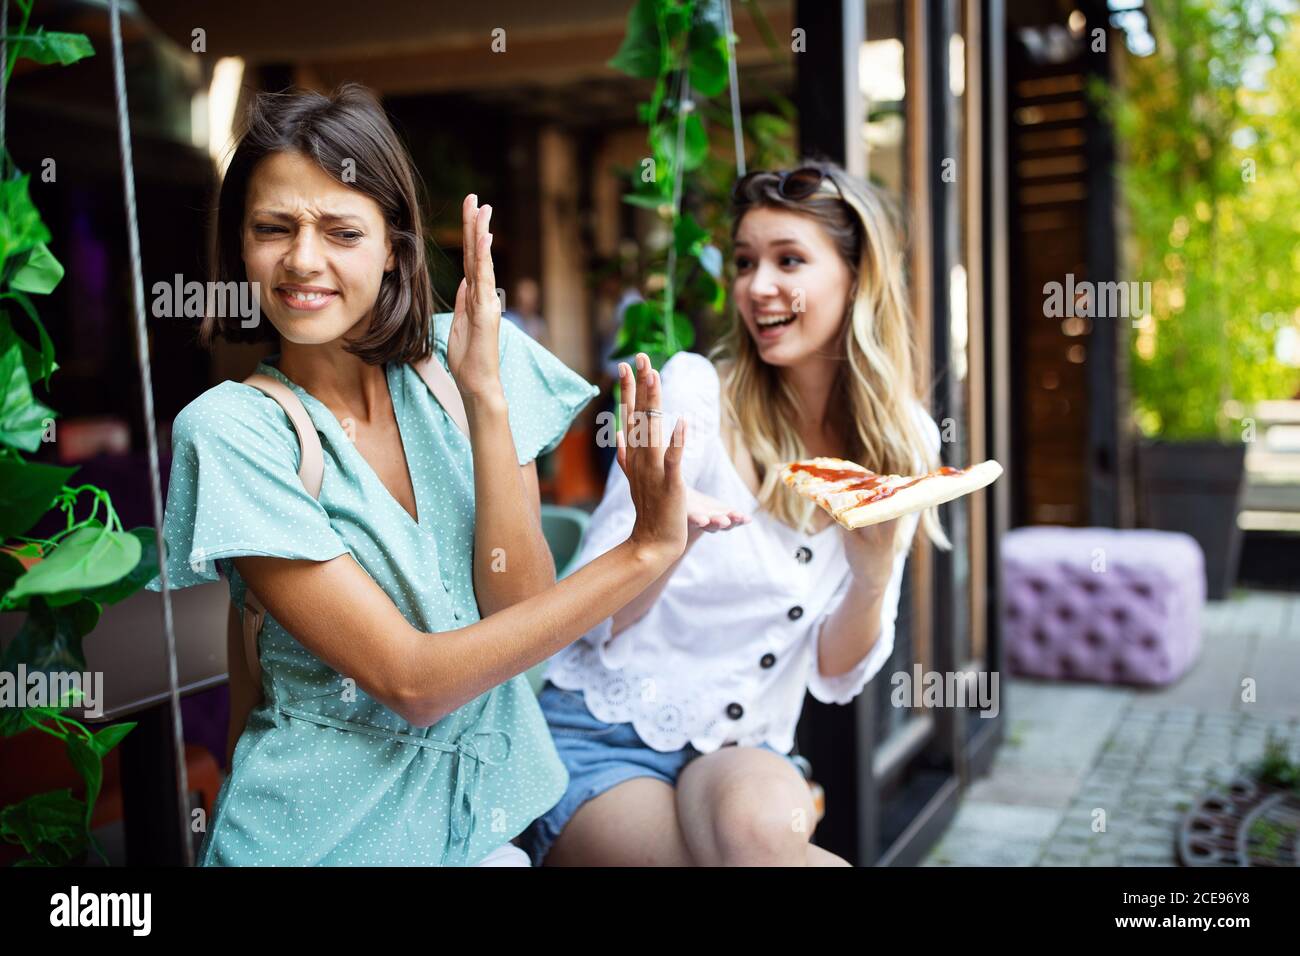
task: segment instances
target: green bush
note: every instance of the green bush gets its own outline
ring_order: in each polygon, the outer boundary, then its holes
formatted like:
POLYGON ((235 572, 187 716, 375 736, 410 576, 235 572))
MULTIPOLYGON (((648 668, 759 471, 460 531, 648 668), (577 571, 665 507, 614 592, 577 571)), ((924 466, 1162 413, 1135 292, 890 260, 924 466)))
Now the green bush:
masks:
POLYGON ((1300 370, 1277 361, 1274 342, 1282 326, 1300 329, 1300 123, 1295 108, 1300 89, 1300 18, 1285 14, 1274 0, 1148 0, 1146 7, 1157 42, 1154 54, 1126 59, 1119 88, 1109 95, 1121 156, 1120 173, 1130 227, 1130 279, 1152 282, 1151 315, 1131 337, 1130 366, 1135 418, 1144 435, 1168 440, 1240 438, 1239 421, 1253 401, 1289 397, 1300 387, 1300 370))

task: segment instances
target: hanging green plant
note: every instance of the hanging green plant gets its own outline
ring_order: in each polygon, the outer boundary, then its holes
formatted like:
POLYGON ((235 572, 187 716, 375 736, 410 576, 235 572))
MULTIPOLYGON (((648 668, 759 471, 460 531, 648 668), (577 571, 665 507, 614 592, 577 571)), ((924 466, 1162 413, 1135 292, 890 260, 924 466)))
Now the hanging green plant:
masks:
MULTIPOLYGON (((650 99, 638 106, 638 117, 646 126, 649 155, 629 173, 630 189, 623 197, 627 203, 654 211, 664 220, 669 241, 651 257, 643 285, 656 291, 651 299, 628 307, 611 358, 626 358, 644 350, 658 368, 671 356, 695 345, 694 317, 723 315, 726 304, 723 251, 729 244, 727 216, 730 191, 743 157, 713 155, 708 125, 731 126, 739 155, 746 139, 752 144, 754 159, 763 168, 786 165, 793 159, 794 107, 786 98, 768 92, 776 112, 756 111, 741 120, 736 91, 732 90, 731 111, 711 101, 730 87, 734 44, 728 0, 637 0, 629 13, 624 41, 608 65, 630 76, 654 81, 650 99), (682 208, 686 194, 691 196, 691 211, 682 208)), ((744 2, 774 60, 780 61, 777 41, 756 3, 744 2)))
MULTIPOLYGON (((52 293, 65 272, 48 247, 51 236, 29 194, 29 177, 11 169, 0 128, 0 613, 26 612, 25 621, 0 658, 0 669, 8 678, 20 673, 84 672, 87 668, 81 640, 95 628, 103 607, 130 597, 158 572, 156 539, 152 527, 125 531, 106 492, 93 485, 68 486, 75 469, 28 461, 22 455, 37 452, 49 433, 55 412, 36 398, 32 387, 39 382, 46 386, 57 367, 53 346, 31 297, 52 293), (52 510, 63 513, 64 528, 48 538, 27 535, 52 510), (6 304, 13 301, 35 331, 35 345, 18 335, 6 304)), ((0 810, 0 840, 21 846, 28 856, 17 865, 65 865, 92 849, 104 858, 89 828, 102 783, 102 758, 136 725, 118 722, 95 733, 63 712, 81 702, 81 691, 73 690, 55 706, 0 706, 0 737, 43 732, 61 741, 85 788, 83 798, 66 789, 36 795, 0 810)), ((7 57, 0 97, 4 97, 15 61, 22 56, 43 64, 68 65, 94 53, 85 35, 27 30, 34 0, 14 0, 21 16, 19 27, 6 30, 7 57)))
POLYGON ((717 95, 727 88, 730 51, 723 0, 638 0, 629 14, 627 32, 610 66, 634 77, 655 80, 650 100, 637 108, 639 117, 647 126, 649 155, 633 173, 632 188, 623 201, 658 212, 669 228, 670 239, 661 258, 651 265, 652 278, 663 289, 658 299, 635 304, 626 311, 612 357, 625 358, 644 350, 657 368, 678 351, 692 347, 695 335, 688 309, 679 300, 684 289, 694 301, 718 312, 726 298, 720 282, 720 260, 703 263, 710 236, 682 206, 684 174, 699 169, 709 156, 710 142, 696 99, 717 95))

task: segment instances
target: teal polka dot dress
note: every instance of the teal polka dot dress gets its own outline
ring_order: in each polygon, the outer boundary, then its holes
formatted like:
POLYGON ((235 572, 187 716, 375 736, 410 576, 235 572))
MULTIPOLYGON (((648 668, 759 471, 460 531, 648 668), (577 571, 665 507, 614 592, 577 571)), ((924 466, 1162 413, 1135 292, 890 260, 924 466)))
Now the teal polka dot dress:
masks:
MULTIPOLYGON (((569 782, 527 679, 517 675, 425 729, 411 725, 309 652, 268 614, 259 642, 263 697, 239 739, 200 854, 200 865, 472 865, 504 844, 557 802, 569 782)), ((431 637, 480 619, 473 586, 474 489, 470 443, 408 364, 388 364, 386 375, 415 493, 418 523, 392 497, 330 411, 268 363, 257 370, 285 383, 301 398, 321 438, 325 462, 319 501, 298 481, 299 444, 281 406, 251 386, 226 381, 200 396, 177 416, 164 532, 170 587, 180 588, 228 577, 234 605, 242 608, 245 588, 230 559, 247 554, 322 561, 349 553, 381 586, 412 625, 431 637)), ((576 414, 598 391, 510 323, 501 322, 501 373, 519 463, 525 464, 557 445, 576 414)), ((435 353, 445 366, 450 313, 434 316, 435 353)))

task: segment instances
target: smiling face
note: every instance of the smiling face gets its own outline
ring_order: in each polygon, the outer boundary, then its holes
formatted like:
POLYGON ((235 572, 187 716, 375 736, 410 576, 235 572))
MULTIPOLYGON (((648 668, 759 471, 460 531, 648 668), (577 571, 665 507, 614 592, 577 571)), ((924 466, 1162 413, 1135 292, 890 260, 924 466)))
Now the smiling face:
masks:
POLYGON ((260 283, 262 311, 285 341, 309 346, 333 342, 353 331, 362 332, 376 302, 384 274, 396 265, 381 207, 373 199, 336 181, 309 158, 298 152, 275 152, 260 160, 248 183, 242 237, 242 256, 248 280, 260 283))
POLYGON ((737 308, 762 360, 772 365, 788 367, 830 356, 845 317, 848 294, 852 283, 852 273, 833 241, 816 221, 803 214, 760 206, 745 213, 735 233, 735 275, 733 293, 737 308))

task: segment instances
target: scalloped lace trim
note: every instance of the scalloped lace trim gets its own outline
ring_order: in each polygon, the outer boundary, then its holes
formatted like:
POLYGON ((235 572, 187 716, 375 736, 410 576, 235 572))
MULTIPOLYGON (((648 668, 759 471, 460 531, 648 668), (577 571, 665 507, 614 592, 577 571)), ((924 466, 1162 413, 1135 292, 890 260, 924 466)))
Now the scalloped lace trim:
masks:
POLYGON ((654 677, 625 669, 610 671, 600 662, 597 650, 587 641, 581 640, 572 645, 555 660, 546 677, 564 689, 582 691, 587 708, 599 720, 610 724, 631 722, 641 739, 655 750, 669 752, 681 749, 691 742, 714 737, 720 718, 705 720, 701 717, 698 698, 670 692, 660 687, 654 677))

